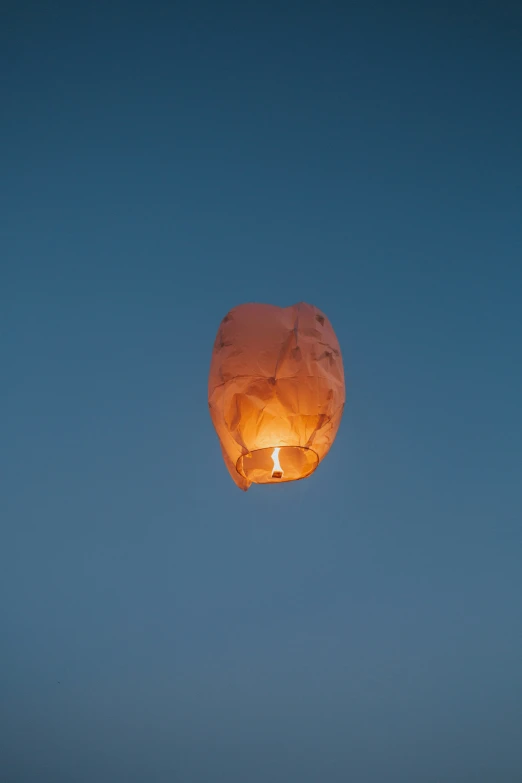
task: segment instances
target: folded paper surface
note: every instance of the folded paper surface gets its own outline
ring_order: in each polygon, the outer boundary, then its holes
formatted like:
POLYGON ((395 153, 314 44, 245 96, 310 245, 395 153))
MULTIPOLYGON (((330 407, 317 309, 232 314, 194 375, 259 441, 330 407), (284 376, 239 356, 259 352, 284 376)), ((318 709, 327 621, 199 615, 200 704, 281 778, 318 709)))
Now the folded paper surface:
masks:
POLYGON ((245 304, 232 309, 221 322, 213 349, 209 378, 208 395, 210 414, 220 441, 225 463, 236 484, 245 491, 253 483, 274 483, 299 479, 311 474, 329 451, 339 427, 345 400, 345 388, 342 358, 338 341, 330 323, 323 313, 312 305, 301 303, 285 308, 263 304, 245 304))

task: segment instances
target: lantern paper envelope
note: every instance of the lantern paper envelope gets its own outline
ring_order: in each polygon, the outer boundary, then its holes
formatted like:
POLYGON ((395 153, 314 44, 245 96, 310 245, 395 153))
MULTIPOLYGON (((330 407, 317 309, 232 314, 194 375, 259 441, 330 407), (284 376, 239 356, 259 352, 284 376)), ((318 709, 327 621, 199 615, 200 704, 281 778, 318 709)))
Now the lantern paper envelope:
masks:
POLYGON ((225 463, 236 484, 246 491, 252 483, 278 483, 304 478, 310 475, 329 451, 339 427, 345 400, 345 388, 342 358, 337 338, 327 317, 314 306, 304 303, 285 308, 262 304, 245 304, 232 309, 221 322, 214 346, 210 368, 208 392, 210 414, 220 442, 225 463))

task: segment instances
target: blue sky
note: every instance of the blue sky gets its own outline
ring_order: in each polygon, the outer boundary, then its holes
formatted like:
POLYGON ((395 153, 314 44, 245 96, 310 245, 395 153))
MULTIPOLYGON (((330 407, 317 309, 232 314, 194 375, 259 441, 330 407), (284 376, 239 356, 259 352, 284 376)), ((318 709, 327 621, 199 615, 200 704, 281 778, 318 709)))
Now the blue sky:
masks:
POLYGON ((113 4, 10 4, 1 24, 2 122, 0 345, 2 361, 0 453, 0 650, 0 777, 10 783, 138 781, 317 782, 513 781, 522 775, 519 741, 522 730, 521 323, 522 15, 516 4, 300 3, 113 4), (252 300, 282 305, 308 300, 328 314, 342 345, 348 400, 338 437, 328 457, 309 480, 239 492, 227 474, 207 409, 207 373, 218 322, 231 307, 252 300))

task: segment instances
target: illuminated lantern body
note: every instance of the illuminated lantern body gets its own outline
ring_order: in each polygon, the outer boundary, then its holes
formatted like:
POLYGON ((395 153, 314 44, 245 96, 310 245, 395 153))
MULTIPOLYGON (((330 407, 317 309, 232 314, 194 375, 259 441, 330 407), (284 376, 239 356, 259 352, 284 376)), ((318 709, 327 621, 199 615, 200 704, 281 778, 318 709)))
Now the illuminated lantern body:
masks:
POLYGON ((329 451, 339 427, 345 400, 345 389, 343 367, 339 345, 331 324, 320 310, 304 302, 285 308, 262 304, 245 304, 232 309, 221 323, 214 346, 210 369, 208 393, 210 413, 221 444, 224 459, 231 476, 239 487, 245 490, 253 483, 278 483, 304 478, 311 474, 329 451))

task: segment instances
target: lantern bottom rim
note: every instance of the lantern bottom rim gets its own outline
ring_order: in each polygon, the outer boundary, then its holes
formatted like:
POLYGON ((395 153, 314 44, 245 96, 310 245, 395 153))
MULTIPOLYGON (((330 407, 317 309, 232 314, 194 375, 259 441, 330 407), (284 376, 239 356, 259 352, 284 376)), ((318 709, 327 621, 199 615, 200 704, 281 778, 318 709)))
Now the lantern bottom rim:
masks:
POLYGON ((240 475, 253 483, 262 484, 278 484, 302 479, 312 475, 319 463, 319 456, 314 450, 308 447, 296 446, 280 446, 276 445, 260 449, 254 449, 240 456, 236 464, 236 470, 240 475))

